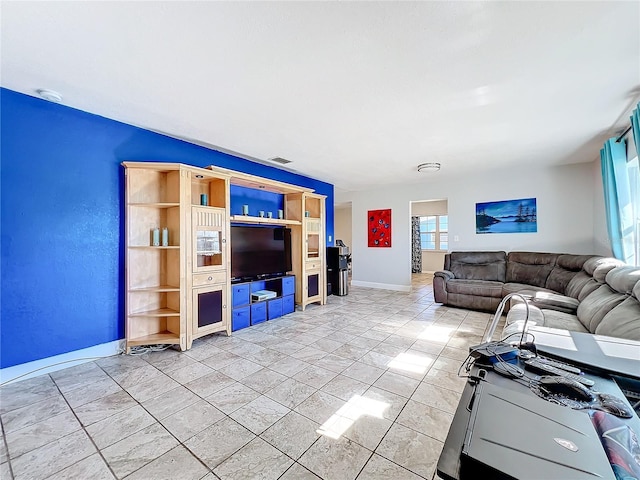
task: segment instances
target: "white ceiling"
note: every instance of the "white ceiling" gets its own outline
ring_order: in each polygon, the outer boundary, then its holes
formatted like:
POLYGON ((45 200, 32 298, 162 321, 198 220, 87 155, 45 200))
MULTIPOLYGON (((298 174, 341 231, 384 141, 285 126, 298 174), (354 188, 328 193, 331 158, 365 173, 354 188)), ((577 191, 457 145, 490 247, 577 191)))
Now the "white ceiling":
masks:
POLYGON ((443 165, 437 179, 473 169, 589 162, 597 158, 602 141, 628 125, 627 113, 638 99, 640 79, 640 2, 188 2, 1 2, 1 85, 33 96, 39 87, 60 91, 65 105, 264 161, 276 155, 292 160, 291 170, 334 184, 338 192, 365 189, 384 184, 418 182, 431 177, 416 173, 417 164, 435 160, 443 165))

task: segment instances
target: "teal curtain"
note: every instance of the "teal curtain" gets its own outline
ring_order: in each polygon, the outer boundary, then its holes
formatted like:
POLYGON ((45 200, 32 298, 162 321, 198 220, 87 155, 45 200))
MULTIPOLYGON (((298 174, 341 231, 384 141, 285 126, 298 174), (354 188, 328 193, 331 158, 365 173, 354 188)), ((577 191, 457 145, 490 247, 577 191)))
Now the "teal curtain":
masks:
POLYGON ((638 156, 640 156, 640 103, 638 103, 637 108, 632 112, 631 121, 632 130, 633 134, 633 138, 638 156))
POLYGON ((626 140, 616 141, 614 137, 606 141, 600 152, 608 233, 613 254, 618 259, 634 264, 634 235, 633 214, 627 169, 626 140))

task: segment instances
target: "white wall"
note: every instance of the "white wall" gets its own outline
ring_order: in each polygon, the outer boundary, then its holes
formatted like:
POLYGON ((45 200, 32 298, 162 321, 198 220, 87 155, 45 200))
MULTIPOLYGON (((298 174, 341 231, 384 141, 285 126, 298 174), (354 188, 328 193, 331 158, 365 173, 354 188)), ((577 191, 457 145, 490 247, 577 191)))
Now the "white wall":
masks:
MULTIPOLYGON (((447 200, 431 200, 429 201, 411 203, 411 216, 446 215, 448 214, 448 204, 447 200)), ((445 252, 435 251, 422 251, 422 272, 432 273, 443 268, 445 252)))
POLYGON ((594 162, 556 167, 531 166, 530 170, 522 168, 492 172, 477 173, 464 177, 453 178, 443 177, 417 184, 382 187, 367 191, 351 192, 348 196, 352 203, 352 220, 353 284, 403 290, 410 290, 410 202, 431 198, 448 198, 450 250, 516 250, 582 253, 594 253, 594 162), (475 203, 530 197, 537 198, 538 232, 526 234, 475 234, 475 203), (392 248, 367 248, 367 210, 392 208, 392 248))
POLYGON ((604 198, 603 185, 600 160, 592 163, 593 173, 593 190, 594 194, 593 199, 594 225, 594 253, 606 256, 613 256, 608 235, 606 222, 604 198))
POLYGON ((347 246, 351 248, 352 242, 352 207, 350 203, 345 205, 336 206, 334 210, 334 231, 335 239, 341 239, 347 246))

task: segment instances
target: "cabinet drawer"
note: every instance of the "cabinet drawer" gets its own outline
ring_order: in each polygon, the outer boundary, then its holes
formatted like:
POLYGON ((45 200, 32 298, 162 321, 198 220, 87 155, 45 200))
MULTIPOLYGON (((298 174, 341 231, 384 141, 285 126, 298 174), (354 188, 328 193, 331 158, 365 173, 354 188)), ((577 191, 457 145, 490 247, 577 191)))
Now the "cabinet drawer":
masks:
POLYGON ((320 260, 313 260, 305 262, 305 267, 306 271, 313 270, 318 270, 320 269, 322 265, 320 260))
POLYGON ((248 305, 250 302, 250 284, 242 284, 232 285, 232 304, 234 308, 239 306, 248 305))
POLYGON ((259 324, 267 320, 267 302, 258 302, 260 303, 255 303, 251 305, 251 325, 259 324))
POLYGON ((240 308, 232 310, 232 331, 235 331, 244 328, 248 327, 250 324, 250 306, 240 308))
POLYGON ((284 296, 293 295, 295 292, 295 277, 293 276, 282 277, 282 294, 283 298, 284 296))
POLYGON ((282 311, 283 307, 281 298, 270 300, 268 302, 268 319, 271 320, 282 316, 282 311))
POLYGON ((282 314, 285 315, 294 312, 295 308, 294 295, 289 295, 282 298, 282 314))
POLYGON ((196 274, 193 275, 193 279, 192 286, 195 287, 206 285, 224 283, 226 282, 226 271, 220 271, 218 272, 196 274))

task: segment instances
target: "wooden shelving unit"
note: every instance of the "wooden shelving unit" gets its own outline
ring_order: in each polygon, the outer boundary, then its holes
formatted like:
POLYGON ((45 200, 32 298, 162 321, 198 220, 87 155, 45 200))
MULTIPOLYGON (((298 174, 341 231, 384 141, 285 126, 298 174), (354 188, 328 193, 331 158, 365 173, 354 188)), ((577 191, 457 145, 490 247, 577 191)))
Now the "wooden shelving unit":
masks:
POLYGON ((126 345, 128 351, 132 346, 162 343, 179 345, 182 349, 186 349, 185 304, 182 285, 185 255, 181 248, 184 241, 184 179, 186 175, 179 164, 165 164, 126 162, 126 237, 126 284, 127 288, 126 307, 126 345), (152 245, 154 228, 168 228, 168 245, 152 245))
POLYGON ((189 246, 187 274, 189 295, 188 304, 188 333, 187 348, 190 348, 194 339, 216 332, 224 331, 227 335, 231 335, 230 281, 229 220, 229 175, 201 169, 194 169, 190 175, 190 211, 189 246), (206 195, 206 205, 202 201, 202 195, 206 195))
POLYGON ((260 225, 282 225, 292 229, 292 263, 296 281, 296 301, 303 309, 310 303, 326 303, 324 212, 325 197, 314 193, 309 189, 215 167, 204 169, 176 163, 124 162, 126 206, 126 344, 128 352, 134 346, 161 344, 176 344, 183 350, 189 349, 194 338, 221 331, 231 334, 231 300, 229 234, 231 222, 260 225), (283 194, 285 219, 230 214, 230 184, 283 194), (157 228, 168 228, 168 244, 154 245, 153 231, 157 228))

